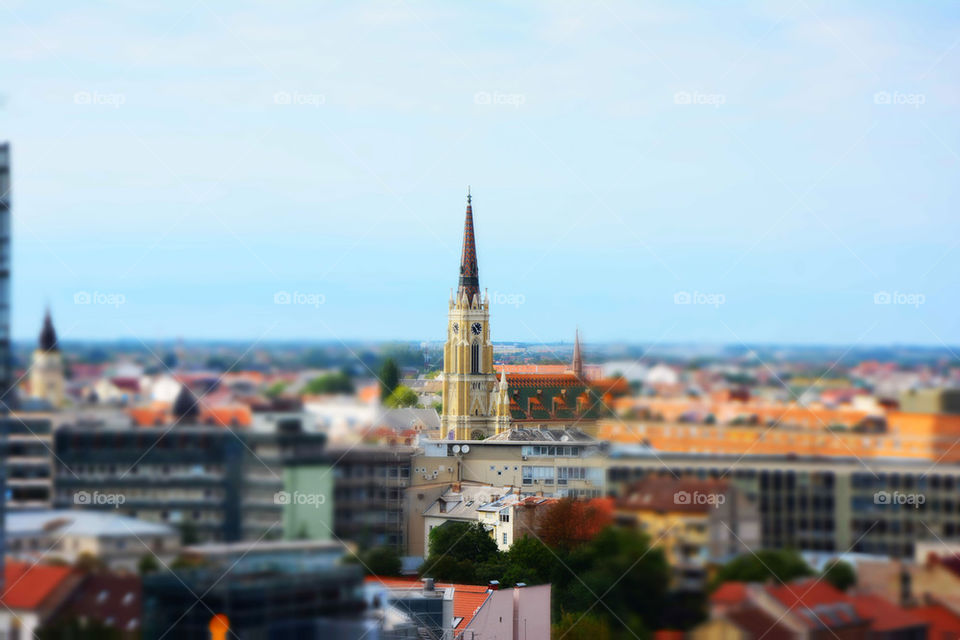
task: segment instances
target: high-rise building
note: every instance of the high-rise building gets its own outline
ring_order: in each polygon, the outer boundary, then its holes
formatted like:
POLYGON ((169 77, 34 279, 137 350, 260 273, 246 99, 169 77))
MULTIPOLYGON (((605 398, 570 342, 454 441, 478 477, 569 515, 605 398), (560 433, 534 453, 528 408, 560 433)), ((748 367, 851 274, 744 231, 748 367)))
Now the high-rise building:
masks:
POLYGON ((10 259, 11 253, 10 222, 10 194, 11 190, 10 169, 10 152, 9 143, 0 143, 0 421, 0 462, 0 587, 4 585, 6 542, 5 534, 6 488, 6 439, 7 425, 4 419, 15 400, 10 347, 10 259))
POLYGON ((449 302, 447 336, 444 348, 441 425, 444 435, 453 430, 457 439, 480 439, 509 430, 510 419, 506 380, 498 381, 494 369, 489 317, 490 302, 486 295, 481 299, 472 210, 472 198, 468 193, 458 288, 455 298, 452 294, 449 302))

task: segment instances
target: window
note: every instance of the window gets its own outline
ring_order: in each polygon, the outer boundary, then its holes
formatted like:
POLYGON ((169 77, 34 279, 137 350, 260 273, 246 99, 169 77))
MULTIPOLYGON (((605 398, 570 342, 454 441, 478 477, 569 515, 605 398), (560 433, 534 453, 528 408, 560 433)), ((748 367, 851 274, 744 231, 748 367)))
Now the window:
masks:
POLYGON ((480 374, 480 346, 478 343, 474 343, 471 347, 471 374, 480 374))
POLYGON ((503 543, 504 545, 508 544, 508 535, 507 533, 503 533, 502 540, 503 538, 503 543))
POLYGON ((528 466, 524 465, 522 469, 523 484, 528 485, 537 483, 554 484, 554 468, 545 466, 528 466))

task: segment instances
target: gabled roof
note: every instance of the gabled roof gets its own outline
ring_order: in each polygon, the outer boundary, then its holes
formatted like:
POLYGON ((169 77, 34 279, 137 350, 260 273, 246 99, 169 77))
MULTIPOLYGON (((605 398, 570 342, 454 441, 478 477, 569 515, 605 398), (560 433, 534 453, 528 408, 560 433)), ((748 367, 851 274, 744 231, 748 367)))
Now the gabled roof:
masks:
MULTIPOLYGON (((490 596, 493 591, 486 586, 445 583, 435 583, 435 589, 441 589, 454 588, 453 610, 454 620, 459 620, 455 627, 456 631, 467 627, 480 608, 490 596)), ((388 588, 413 588, 422 586, 422 581, 415 578, 402 578, 371 576, 366 576, 365 581, 378 583, 388 588)))
POLYGON ((73 575, 73 568, 11 561, 7 560, 5 564, 4 575, 5 579, 3 592, 0 596, 0 602, 4 606, 11 609, 36 609, 50 603, 45 602, 73 575))
POLYGON ((750 606, 725 612, 723 616, 746 633, 747 637, 754 638, 762 638, 766 640, 792 640, 796 635, 779 620, 757 607, 750 606))

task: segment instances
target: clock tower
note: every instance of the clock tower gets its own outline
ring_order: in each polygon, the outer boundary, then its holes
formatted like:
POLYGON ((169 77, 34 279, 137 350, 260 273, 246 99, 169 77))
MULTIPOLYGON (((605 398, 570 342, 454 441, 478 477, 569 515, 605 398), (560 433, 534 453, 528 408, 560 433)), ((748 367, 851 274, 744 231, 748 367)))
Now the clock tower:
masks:
POLYGON ((481 439, 510 429, 509 403, 504 401, 506 390, 505 379, 498 382, 493 366, 493 351, 489 322, 489 297, 481 295, 473 225, 472 198, 468 191, 458 288, 455 296, 451 293, 448 309, 447 335, 444 350, 441 427, 446 437, 451 431, 456 439, 481 439))

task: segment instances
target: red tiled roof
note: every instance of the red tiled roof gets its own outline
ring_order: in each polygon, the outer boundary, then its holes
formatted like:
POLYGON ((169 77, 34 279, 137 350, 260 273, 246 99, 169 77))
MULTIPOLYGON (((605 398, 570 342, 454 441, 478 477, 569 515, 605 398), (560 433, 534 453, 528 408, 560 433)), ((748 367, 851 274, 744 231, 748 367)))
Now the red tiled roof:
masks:
POLYGON ((740 609, 725 612, 724 616, 739 628, 747 632, 747 637, 758 638, 764 638, 764 640, 792 640, 796 635, 779 620, 757 607, 745 607, 740 609))
POLYGON ((722 584, 709 598, 711 604, 730 605, 736 605, 745 601, 747 597, 747 582, 731 581, 722 584))
POLYGON ((922 619, 929 625, 928 636, 929 640, 953 640, 960 637, 960 615, 945 606, 938 604, 933 604, 928 606, 912 608, 909 612, 922 619))
POLYGON ((871 594, 853 595, 851 599, 857 614, 863 618, 871 620, 870 630, 880 632, 898 630, 926 625, 925 620, 909 610, 900 607, 880 596, 871 594))
POLYGON ((65 567, 9 561, 5 562, 5 586, 0 601, 6 607, 13 609, 34 609, 38 607, 71 575, 72 571, 71 567, 65 567))

